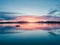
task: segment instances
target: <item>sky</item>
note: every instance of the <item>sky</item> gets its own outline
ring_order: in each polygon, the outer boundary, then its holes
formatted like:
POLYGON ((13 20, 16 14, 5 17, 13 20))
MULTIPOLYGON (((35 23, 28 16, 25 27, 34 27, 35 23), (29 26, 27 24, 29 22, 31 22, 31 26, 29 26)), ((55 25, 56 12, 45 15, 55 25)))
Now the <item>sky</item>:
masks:
MULTIPOLYGON (((46 15, 52 10, 56 10, 54 9, 59 8, 60 4, 60 0, 0 0, 0 12, 15 12, 20 14, 14 14, 14 16, 19 16, 24 15, 22 16, 27 15, 32 15, 37 16, 35 15, 40 16, 46 15)), ((12 16, 11 13, 10 15, 12 16)))

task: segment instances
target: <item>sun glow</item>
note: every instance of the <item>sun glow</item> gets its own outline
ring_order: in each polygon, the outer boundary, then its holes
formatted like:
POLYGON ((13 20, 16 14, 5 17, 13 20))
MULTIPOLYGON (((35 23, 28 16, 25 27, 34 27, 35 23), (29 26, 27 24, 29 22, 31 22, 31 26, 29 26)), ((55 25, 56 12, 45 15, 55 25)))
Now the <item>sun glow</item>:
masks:
POLYGON ((38 21, 34 18, 27 18, 26 21, 29 22, 35 22, 38 21))
POLYGON ((38 17, 32 16, 21 16, 23 17, 19 17, 14 20, 18 21, 22 21, 31 22, 36 22, 40 20, 41 19, 36 18, 38 17))

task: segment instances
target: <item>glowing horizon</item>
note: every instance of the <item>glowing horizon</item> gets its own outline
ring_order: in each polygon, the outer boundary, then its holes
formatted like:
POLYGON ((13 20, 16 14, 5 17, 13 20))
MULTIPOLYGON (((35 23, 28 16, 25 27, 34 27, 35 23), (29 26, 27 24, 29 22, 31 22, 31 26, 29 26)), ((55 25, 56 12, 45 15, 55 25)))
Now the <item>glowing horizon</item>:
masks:
POLYGON ((51 18, 50 16, 50 18, 42 16, 19 16, 14 19, 8 20, 0 20, 0 22, 18 22, 22 21, 29 22, 33 22, 44 21, 44 22, 49 21, 60 21, 60 18, 51 18))

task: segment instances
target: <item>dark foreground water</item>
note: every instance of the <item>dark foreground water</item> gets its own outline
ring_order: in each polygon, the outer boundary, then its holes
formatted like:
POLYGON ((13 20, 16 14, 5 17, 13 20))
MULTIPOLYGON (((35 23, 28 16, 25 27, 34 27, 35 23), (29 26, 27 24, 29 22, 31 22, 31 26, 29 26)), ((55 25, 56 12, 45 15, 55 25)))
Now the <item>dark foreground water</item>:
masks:
POLYGON ((0 24, 0 45, 60 45, 60 24, 53 24, 39 23, 27 23, 25 24, 0 24))

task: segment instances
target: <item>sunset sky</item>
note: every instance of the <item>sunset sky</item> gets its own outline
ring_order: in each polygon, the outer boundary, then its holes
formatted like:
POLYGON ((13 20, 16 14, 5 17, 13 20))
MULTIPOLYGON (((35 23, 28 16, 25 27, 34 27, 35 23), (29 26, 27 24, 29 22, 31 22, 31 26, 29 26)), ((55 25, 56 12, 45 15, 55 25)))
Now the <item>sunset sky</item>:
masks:
POLYGON ((35 15, 39 16, 46 15, 52 10, 54 10, 58 8, 59 8, 60 4, 60 0, 0 0, 0 12, 15 12, 20 14, 13 14, 15 15, 9 14, 4 14, 7 15, 15 16, 28 15, 35 15))

